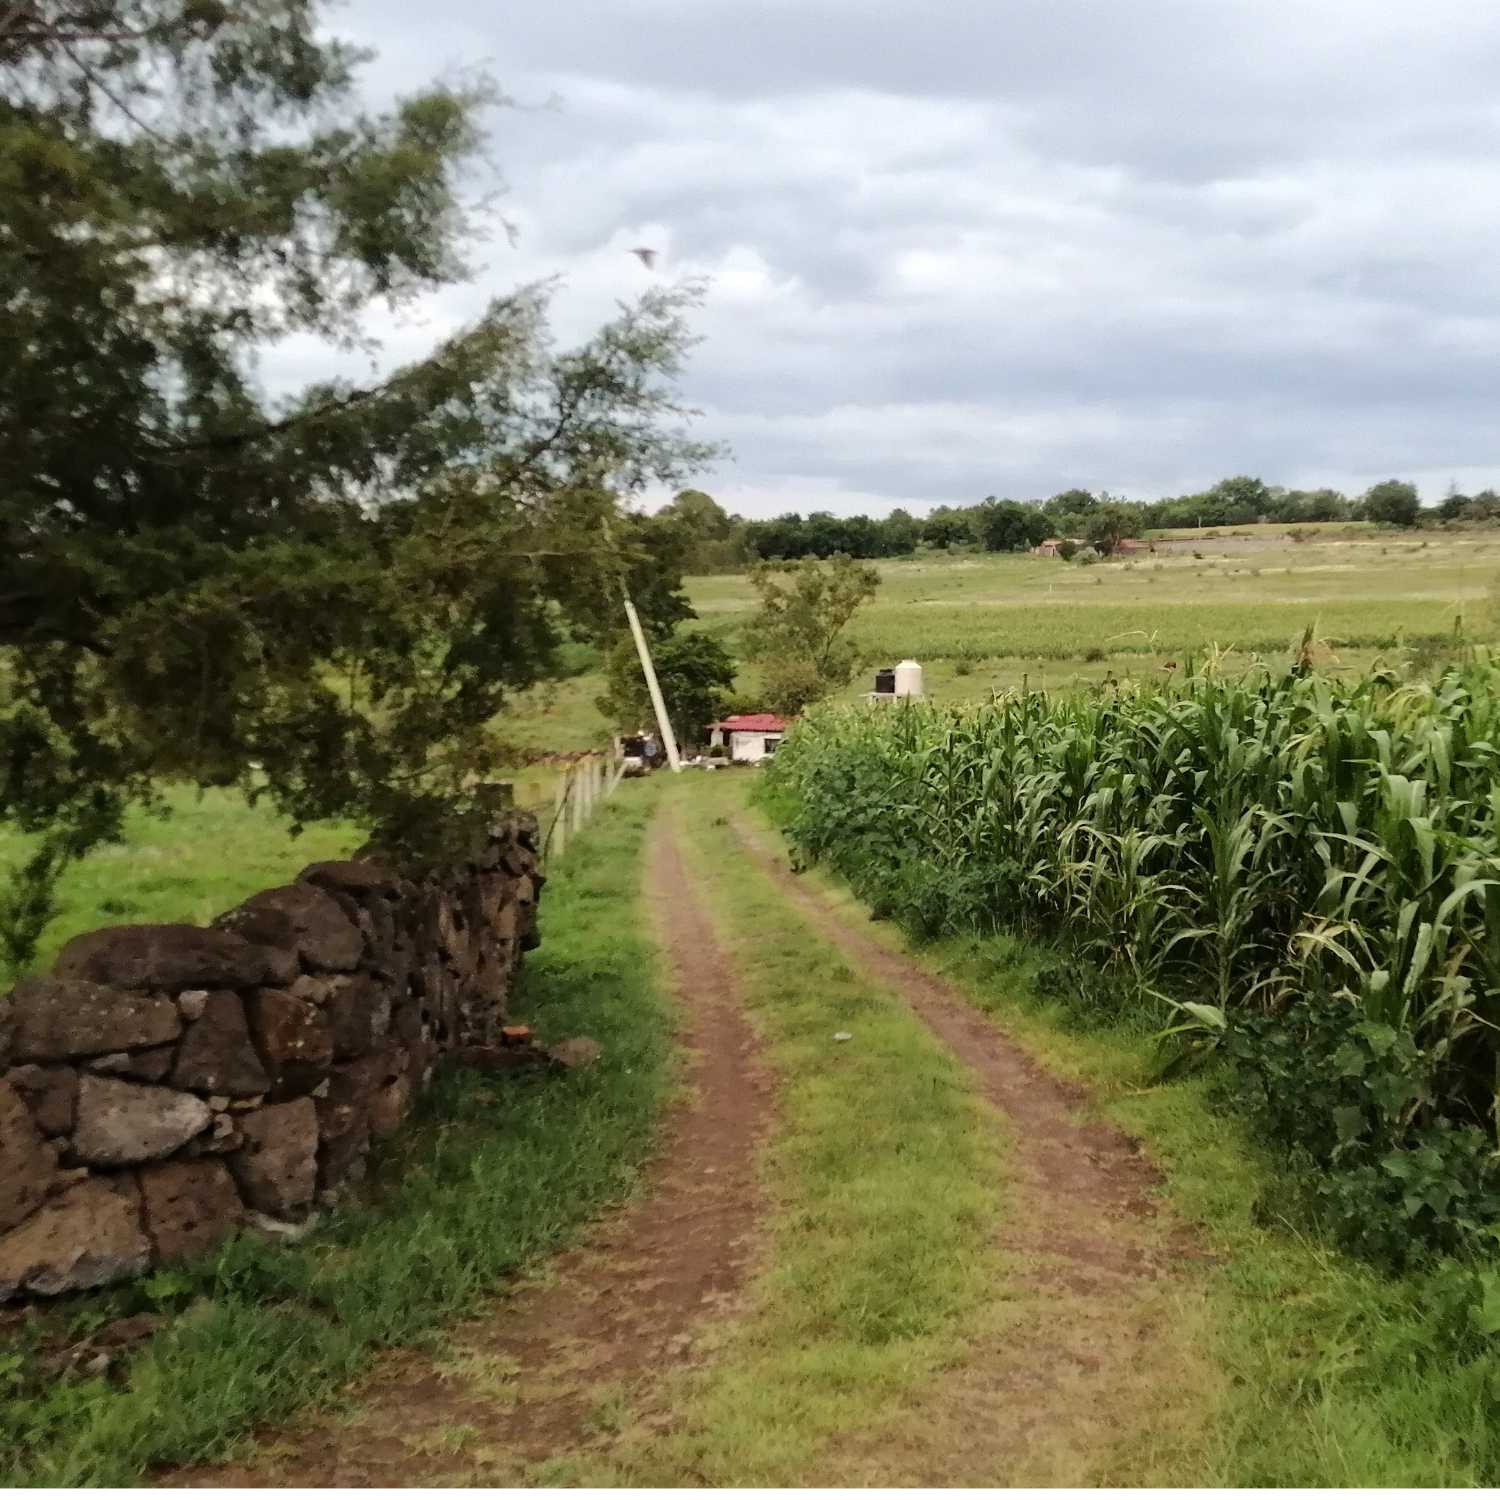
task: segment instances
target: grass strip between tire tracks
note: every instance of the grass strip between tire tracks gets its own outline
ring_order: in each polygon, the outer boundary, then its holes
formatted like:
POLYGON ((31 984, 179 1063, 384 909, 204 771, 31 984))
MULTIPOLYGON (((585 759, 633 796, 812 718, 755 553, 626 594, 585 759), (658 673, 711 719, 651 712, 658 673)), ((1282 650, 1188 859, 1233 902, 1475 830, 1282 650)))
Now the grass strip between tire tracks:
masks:
POLYGON ((534 1477, 545 1483, 782 1485, 808 1483, 823 1451, 837 1436, 867 1429, 894 1402, 961 1354, 970 1324, 1003 1297, 1004 1278, 993 1230, 1003 1206, 1002 1126, 976 1095, 970 1077, 896 997, 871 983, 809 929, 764 876, 747 862, 719 809, 741 806, 743 789, 728 775, 707 786, 699 779, 672 789, 692 857, 750 1013, 780 1080, 779 1128, 766 1152, 765 1172, 772 1209, 769 1252, 742 1319, 722 1331, 716 1359, 671 1390, 671 1431, 659 1436, 625 1434, 610 1457, 551 1464, 534 1477))

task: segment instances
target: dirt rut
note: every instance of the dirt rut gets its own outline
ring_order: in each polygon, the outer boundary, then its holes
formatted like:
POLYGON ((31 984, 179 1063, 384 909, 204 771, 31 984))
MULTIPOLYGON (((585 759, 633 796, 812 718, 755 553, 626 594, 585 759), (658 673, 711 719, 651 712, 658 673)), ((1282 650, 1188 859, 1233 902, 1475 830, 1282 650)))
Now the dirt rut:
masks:
POLYGON ((647 1191, 591 1237, 587 1245, 551 1260, 543 1280, 451 1332, 452 1355, 393 1353, 351 1397, 352 1413, 289 1431, 260 1433, 251 1465, 228 1465, 157 1476, 157 1483, 202 1486, 395 1486, 439 1484, 449 1478, 496 1485, 521 1480, 533 1464, 608 1441, 608 1410, 628 1404, 649 1419, 651 1382, 696 1360, 706 1319, 729 1308, 753 1267, 762 1202, 755 1160, 772 1118, 772 1080, 739 1002, 732 967, 718 944, 674 836, 660 819, 650 843, 648 893, 681 1007, 680 1040, 688 1054, 686 1090, 665 1121, 662 1148, 647 1191))
POLYGON ((1011 1200, 1001 1239, 1019 1295, 991 1333, 981 1333, 964 1362, 921 1393, 901 1416, 864 1441, 843 1445, 834 1466, 804 1482, 850 1485, 1130 1484, 1139 1471, 1171 1472, 1171 1449, 1202 1419, 1214 1373, 1193 1337, 1201 1290, 1190 1268, 1206 1258, 1193 1236, 1167 1212, 1159 1196, 1161 1177, 1132 1137, 1088 1115, 1089 1093, 1046 1071, 959 991, 874 935, 866 924, 846 919, 814 886, 795 877, 784 854, 743 818, 733 823, 742 844, 819 933, 866 973, 902 996, 921 1020, 972 1070, 983 1096, 1003 1114, 1013 1135, 1011 1200))

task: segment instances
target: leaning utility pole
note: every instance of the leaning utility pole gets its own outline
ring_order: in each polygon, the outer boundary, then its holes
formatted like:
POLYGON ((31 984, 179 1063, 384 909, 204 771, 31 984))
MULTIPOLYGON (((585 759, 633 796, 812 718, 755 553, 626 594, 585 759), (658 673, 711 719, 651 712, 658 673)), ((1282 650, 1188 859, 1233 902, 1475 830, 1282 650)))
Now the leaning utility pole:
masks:
POLYGON ((681 762, 673 729, 668 718, 650 653, 636 610, 622 583, 623 603, 643 671, 670 769, 675 773, 681 771, 681 762))
MULTIPOLYGON (((636 610, 630 596, 622 567, 618 580, 623 604, 650 696, 663 746, 667 754, 669 767, 675 774, 681 770, 681 761, 674 733, 668 718, 650 653, 636 610)), ((613 546, 613 532, 608 515, 602 520, 606 542, 613 546)))

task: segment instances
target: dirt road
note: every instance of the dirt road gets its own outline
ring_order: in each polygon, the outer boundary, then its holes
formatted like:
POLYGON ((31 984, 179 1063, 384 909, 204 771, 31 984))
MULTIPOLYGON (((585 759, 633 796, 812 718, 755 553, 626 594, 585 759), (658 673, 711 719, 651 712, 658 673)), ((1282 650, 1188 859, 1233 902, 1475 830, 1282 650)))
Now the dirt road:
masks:
POLYGON ((553 1259, 542 1282, 498 1301, 488 1313, 453 1330, 447 1353, 394 1353, 353 1393, 338 1414, 288 1430, 259 1434, 252 1461, 158 1475, 156 1483, 187 1486, 389 1486, 525 1482, 534 1464, 585 1448, 601 1436, 610 1405, 649 1411, 653 1383, 698 1358, 698 1339, 715 1318, 728 1315, 755 1261, 762 1204, 755 1159, 772 1123, 774 1083, 739 1004, 734 976, 692 887, 678 841, 660 820, 650 841, 648 891, 680 1008, 686 1088, 665 1122, 660 1156, 645 1193, 582 1247, 553 1259))
MULTIPOLYGON (((649 1471, 653 1442, 674 1430, 673 1375, 718 1358, 708 1334, 756 1292, 756 1272, 774 1255, 757 1162, 774 1128, 774 1082, 744 1011, 739 982, 702 897, 714 862, 686 859, 673 816, 660 817, 650 843, 647 885, 672 986, 680 1002, 688 1087, 665 1121, 662 1150, 645 1192, 579 1249, 554 1259, 544 1278, 499 1300, 483 1315, 451 1331, 448 1348, 391 1354, 335 1413, 257 1439, 250 1462, 158 1476, 166 1484, 341 1486, 534 1483, 577 1473, 578 1459, 608 1458, 628 1424, 631 1471, 649 1471)), ((975 1091, 999 1113, 1010 1154, 1007 1214, 997 1231, 1006 1275, 992 1302, 1003 1313, 967 1330, 962 1357, 879 1409, 878 1423, 834 1443, 809 1441, 798 1482, 825 1485, 1131 1484, 1145 1447, 1201 1418, 1203 1390, 1216 1377, 1193 1343, 1196 1243, 1160 1206, 1158 1175, 1131 1138, 1090 1116, 1085 1093, 1047 1073, 968 999, 790 869, 771 833, 739 812, 728 821, 738 853, 770 877, 789 922, 802 921, 891 1004, 907 1006, 961 1063, 975 1091)), ((686 797, 687 815, 707 816, 686 797)))

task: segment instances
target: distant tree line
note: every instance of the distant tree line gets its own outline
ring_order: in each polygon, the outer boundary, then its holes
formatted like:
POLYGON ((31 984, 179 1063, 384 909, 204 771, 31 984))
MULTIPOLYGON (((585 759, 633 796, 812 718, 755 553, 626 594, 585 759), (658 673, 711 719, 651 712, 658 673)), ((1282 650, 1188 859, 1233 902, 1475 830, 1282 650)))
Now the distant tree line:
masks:
POLYGON ((1500 520, 1500 495, 1489 489, 1473 495, 1453 493, 1425 512, 1415 485, 1396 479, 1382 481, 1357 497, 1331 489, 1302 490, 1270 485, 1253 476, 1233 476, 1200 492, 1140 502, 1074 488, 1044 500, 989 497, 972 506, 937 506, 923 519, 898 508, 885 517, 789 513, 769 520, 747 520, 727 512, 704 491, 683 490, 655 519, 677 536, 676 549, 687 572, 717 572, 748 567, 760 561, 789 561, 845 555, 859 560, 898 557, 925 548, 975 547, 990 551, 1022 551, 1053 537, 1077 540, 1109 553, 1124 539, 1157 529, 1368 520, 1403 527, 1428 520, 1469 524, 1500 520))

